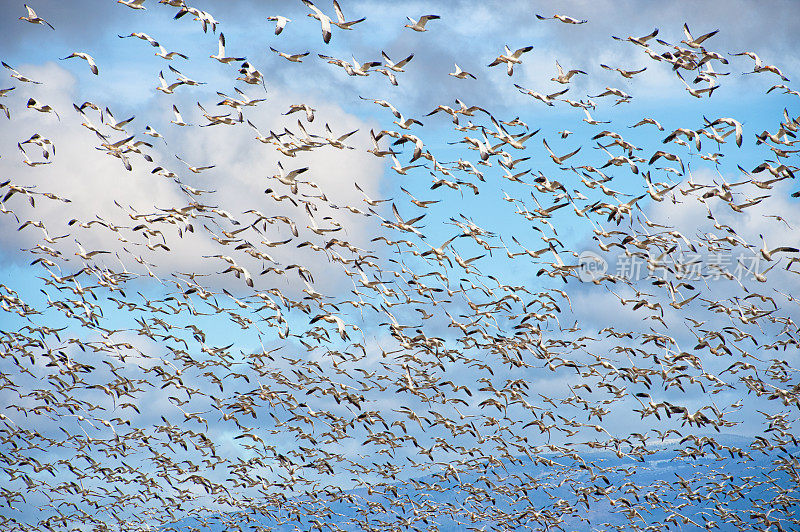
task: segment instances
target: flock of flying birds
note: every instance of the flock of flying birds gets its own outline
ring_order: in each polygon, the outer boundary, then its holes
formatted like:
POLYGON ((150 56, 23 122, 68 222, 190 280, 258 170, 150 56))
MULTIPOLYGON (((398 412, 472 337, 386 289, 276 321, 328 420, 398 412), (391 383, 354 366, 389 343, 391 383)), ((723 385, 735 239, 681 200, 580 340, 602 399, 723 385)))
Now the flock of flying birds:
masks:
MULTIPOLYGON (((226 46, 222 22, 180 0, 118 0, 120 11, 159 8, 177 24, 197 24, 196 38, 230 73, 217 98, 196 102, 200 113, 182 114, 175 99, 167 129, 113 116, 111 102, 87 101, 63 109, 25 94, 39 81, 3 61, 14 85, 0 91, 7 140, 19 115, 47 118, 41 130, 14 140, 2 161, 19 160, 0 177, 0 221, 4 231, 24 236, 34 288, 6 276, 0 286, 0 520, 3 530, 517 530, 799 530, 800 472, 796 423, 800 409, 796 276, 800 259, 795 229, 796 96, 785 73, 752 53, 714 52, 715 31, 699 36, 683 25, 684 39, 672 44, 652 34, 613 38, 639 55, 646 66, 554 67, 550 80, 561 89, 529 88, 501 77, 530 99, 521 114, 577 110, 579 131, 539 129, 481 106, 437 101, 427 116, 408 116, 387 100, 353 94, 352 103, 385 112, 382 130, 335 132, 324 113, 306 103, 271 108, 270 73, 258 69, 263 57, 237 57, 226 46), (116 220, 85 211, 82 218, 54 219, 42 205, 68 206, 80 198, 44 190, 35 175, 59 168, 50 131, 79 120, 100 156, 117 159, 120 180, 142 168, 174 189, 183 202, 167 205, 155 196, 149 213, 115 201, 116 220), (701 102, 720 97, 725 80, 746 74, 772 84, 762 98, 787 100, 771 128, 755 132, 746 120, 709 115, 669 127, 680 115, 657 118, 599 120, 634 104, 637 76, 658 68, 701 102), (176 154, 176 131, 211 126, 247 130, 253 151, 278 158, 271 176, 253 175, 266 190, 246 212, 224 202, 225 180, 210 148, 204 166, 176 154), (386 162, 389 198, 355 182, 350 204, 334 201, 322 178, 325 166, 297 163, 312 153, 364 154, 386 162), (195 257, 198 272, 170 270, 169 260, 188 238, 203 238, 216 252, 195 257), (573 82, 602 74, 615 81, 598 94, 574 97, 573 82), (590 271, 573 234, 580 228, 592 235, 588 250, 609 268, 590 271), (255 112, 266 109, 291 120, 283 130, 260 131, 255 112), (670 221, 668 214, 686 208, 702 214, 687 227, 670 221), (422 132, 451 123, 454 142, 447 144, 422 132), (644 265, 639 278, 613 269, 625 260, 644 265), (464 214, 494 198, 500 207, 489 216, 464 214), (762 210, 765 205, 788 205, 785 212, 762 210), (765 234, 752 243, 751 225, 765 234), (356 225, 368 236, 356 242, 356 225)), ((167 66, 152 76, 163 101, 202 82, 187 77, 176 64, 210 60, 167 49, 152 36, 136 31, 118 38, 144 41, 167 66)), ((394 87, 419 63, 417 53, 360 63, 317 52, 321 68, 339 67, 354 78, 383 74, 394 87)), ((367 19, 346 17, 338 2, 301 0, 322 31, 308 42, 321 50, 344 31, 368 31, 367 19)), ((317 58, 282 48, 283 32, 302 31, 301 22, 265 12, 252 18, 285 68, 317 58)), ((467 85, 503 67, 515 81, 534 47, 529 45, 487 59, 485 69, 455 67, 449 75, 467 85)), ((445 16, 408 17, 405 32, 437 32, 447 23, 445 16)), ((57 35, 59 27, 25 5, 28 30, 57 35)), ((534 24, 560 24, 579 32, 587 20, 527 13, 534 24)), ((101 79, 105 67, 83 50, 62 58, 85 63, 101 79)))

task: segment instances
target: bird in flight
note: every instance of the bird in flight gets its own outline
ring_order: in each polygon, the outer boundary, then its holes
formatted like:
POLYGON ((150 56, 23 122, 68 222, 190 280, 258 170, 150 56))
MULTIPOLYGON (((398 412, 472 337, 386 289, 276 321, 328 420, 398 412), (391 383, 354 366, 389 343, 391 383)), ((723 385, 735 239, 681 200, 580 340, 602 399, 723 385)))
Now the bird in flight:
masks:
POLYGON ((27 11, 27 15, 25 16, 19 17, 19 19, 35 24, 41 24, 46 25, 55 31, 55 28, 48 22, 42 18, 38 16, 32 8, 26 4, 23 5, 27 11))
POLYGON ((423 32, 427 31, 426 26, 427 23, 432 20, 436 20, 442 18, 438 15, 423 15, 417 20, 410 17, 406 17, 410 22, 404 26, 413 30, 417 32, 423 32))
POLYGON ((91 71, 94 75, 98 75, 99 71, 93 58, 89 54, 82 52, 73 52, 72 54, 60 59, 64 60, 72 58, 79 58, 85 60, 89 65, 91 71))

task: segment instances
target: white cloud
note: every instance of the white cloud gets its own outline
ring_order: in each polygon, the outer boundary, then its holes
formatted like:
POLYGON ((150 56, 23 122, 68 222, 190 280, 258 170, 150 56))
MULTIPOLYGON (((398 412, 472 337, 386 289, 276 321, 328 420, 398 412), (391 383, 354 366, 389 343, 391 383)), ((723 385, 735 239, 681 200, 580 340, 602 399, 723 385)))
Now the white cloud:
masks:
MULTIPOLYGON (((21 70, 33 78, 48 81, 45 85, 18 88, 12 108, 16 127, 4 133, 4 145, 12 146, 34 133, 50 138, 57 148, 52 164, 30 168, 21 164, 19 153, 7 153, 0 165, 15 185, 36 185, 34 190, 50 192, 73 201, 66 203, 38 198, 35 209, 20 195, 10 198, 6 205, 24 220, 43 221, 50 236, 70 235, 52 245, 75 262, 76 238, 87 251, 101 250, 119 253, 128 270, 147 274, 122 248, 158 266, 152 270, 167 278, 172 271, 206 273, 227 269, 227 263, 200 258, 204 255, 233 254, 256 275, 265 264, 238 252, 229 252, 212 241, 203 224, 221 238, 223 230, 242 228, 214 215, 221 228, 202 217, 190 220, 195 230, 177 237, 177 226, 161 222, 158 227, 164 232, 149 239, 150 246, 165 241, 171 252, 146 249, 147 239, 124 229, 118 232, 96 225, 84 230, 66 224, 73 218, 85 224, 98 218, 129 230, 144 221, 130 219, 129 214, 158 214, 161 209, 187 206, 194 200, 230 213, 241 224, 253 223, 255 215, 242 213, 253 208, 270 216, 287 215, 297 223, 301 240, 267 251, 279 265, 306 264, 322 283, 333 274, 325 255, 296 249, 296 245, 306 239, 323 246, 332 236, 366 249, 374 230, 374 221, 347 211, 345 205, 367 210, 355 185, 356 181, 369 196, 378 196, 383 162, 367 153, 369 129, 376 127, 343 111, 339 106, 303 95, 275 90, 266 95, 267 100, 245 114, 265 136, 289 128, 298 134, 297 116, 312 135, 329 136, 323 126, 328 123, 335 137, 357 130, 345 143, 357 149, 319 148, 291 159, 281 156, 273 147, 254 140, 256 132, 246 125, 182 128, 168 123, 174 101, 188 123, 206 123, 191 99, 164 100, 147 114, 139 114, 127 128, 132 133, 151 125, 165 136, 166 141, 137 134, 135 138, 153 143, 151 164, 136 154, 128 154, 134 171, 126 172, 121 161, 94 149, 103 141, 79 124, 83 118, 72 109, 76 80, 53 62, 43 66, 25 65, 21 70), (300 187, 305 194, 325 194, 338 211, 330 208, 313 211, 313 221, 302 204, 292 207, 289 200, 278 203, 263 191, 271 187, 277 195, 292 195, 287 187, 268 177, 278 173, 278 160, 289 170, 308 166, 309 170, 300 178, 313 182, 320 188, 300 187), (159 164, 193 188, 218 191, 195 198, 182 193, 177 183, 149 171, 159 164), (28 95, 55 108, 62 118, 29 110, 20 105, 28 95), (293 104, 304 102, 316 108, 315 122, 307 123, 303 113, 281 116, 293 104), (329 229, 328 215, 344 228, 321 238, 305 228, 313 222, 329 229), (200 175, 192 173, 173 156, 178 155, 194 166, 216 165, 200 175), (136 243, 122 243, 120 236, 136 243)), ((30 226, 18 232, 10 215, 0 220, 6 227, 2 239, 5 247, 29 247, 42 238, 41 230, 30 226)), ((278 241, 292 236, 287 225, 279 224, 262 236, 249 229, 240 236, 260 247, 259 239, 278 241)), ((114 141, 125 136, 101 125, 99 115, 88 107, 85 114, 114 141)), ((204 105, 211 114, 224 113, 214 103, 222 99, 209 90, 204 105)), ((97 261, 115 268, 120 266, 113 255, 97 255, 97 261)), ((31 159, 36 160, 38 148, 28 149, 31 159)), ((93 102, 104 109, 107 102, 93 102)))
MULTIPOLYGON (((753 410, 778 411, 782 405, 756 396, 739 410, 733 405, 747 393, 740 374, 722 372, 734 360, 753 360, 760 377, 774 364, 758 346, 783 338, 798 313, 776 294, 797 292, 796 276, 777 266, 764 283, 743 279, 741 283, 692 280, 693 287, 653 285, 650 277, 596 286, 542 274, 556 260, 541 241, 550 238, 564 262, 575 263, 571 249, 595 248, 590 232, 595 226, 623 232, 601 240, 621 242, 638 259, 674 245, 700 247, 708 232, 723 237, 729 230, 714 228, 699 193, 682 194, 689 182, 641 161, 638 174, 609 165, 605 192, 576 173, 551 164, 540 137, 561 153, 584 146, 570 163, 604 165, 608 157, 590 139, 606 126, 584 126, 582 112, 561 104, 551 108, 517 93, 514 82, 542 92, 555 92, 555 62, 589 72, 574 79, 569 95, 575 101, 612 85, 634 95, 633 103, 615 106, 610 98, 599 99, 596 116, 638 146, 646 161, 659 148, 679 153, 696 182, 719 187, 723 177, 732 185, 735 205, 762 193, 772 197, 739 213, 719 198, 705 199, 718 221, 755 246, 742 252, 756 255, 762 233, 770 247, 793 244, 791 230, 800 224, 788 180, 768 191, 742 183, 734 168, 772 155, 751 136, 781 119, 777 100, 765 99, 754 115, 746 103, 771 77, 731 75, 722 82, 730 96, 696 100, 686 94, 666 64, 650 62, 639 47, 609 39, 609 34, 647 34, 657 13, 662 37, 679 42, 684 15, 694 31, 703 31, 712 6, 575 3, 559 5, 564 13, 590 20, 580 27, 536 19, 530 3, 346 3, 345 14, 369 18, 353 32, 335 30, 332 45, 322 45, 318 26, 301 3, 279 7, 295 19, 279 38, 253 16, 278 7, 243 2, 218 12, 232 54, 246 54, 266 76, 266 95, 260 85, 244 87, 248 95, 267 100, 243 111, 262 133, 326 135, 326 122, 336 136, 359 130, 345 141, 353 150, 321 146, 291 158, 260 142, 247 124, 205 126, 197 101, 210 113, 227 113, 215 91, 231 94, 236 70, 207 59, 217 40, 188 16, 173 23, 170 11, 150 3, 147 17, 126 19, 144 25, 157 10, 170 48, 190 52, 193 61, 174 65, 208 85, 178 88, 172 97, 154 92, 158 70, 165 67, 144 42, 111 40, 122 59, 100 61, 101 77, 89 77, 83 64, 12 61, 21 70, 47 84, 19 86, 7 99, 14 119, 1 133, 0 178, 73 199, 66 204, 37 195, 35 209, 20 192, 5 202, 22 220, 43 221, 50 236, 69 235, 53 244, 79 269, 76 237, 85 249, 118 252, 128 270, 147 274, 137 255, 165 280, 193 273, 204 287, 189 296, 187 283, 162 287, 147 277, 111 294, 79 277, 82 286, 131 302, 119 309, 73 285, 43 286, 35 279, 41 265, 7 282, 42 307, 43 315, 13 316, 18 330, 47 338, 49 345, 15 343, 26 354, 62 349, 48 333, 23 328, 28 322, 56 326, 64 320, 54 302, 48 309, 37 288, 80 312, 88 304, 102 305, 104 332, 91 322, 62 331, 68 354, 93 363, 115 360, 113 341, 134 345, 119 373, 153 385, 125 397, 143 412, 120 412, 97 387, 114 379, 106 365, 75 380, 75 396, 105 406, 104 417, 118 414, 154 435, 124 458, 148 473, 155 471, 146 443, 188 469, 209 456, 179 447, 161 424, 161 414, 184 429, 204 429, 228 463, 203 474, 217 482, 239 471, 271 481, 292 468, 276 451, 299 463, 334 451, 366 466, 391 457, 404 465, 397 479, 428 473, 428 462, 458 463, 455 453, 435 444, 464 444, 480 465, 514 449, 538 449, 546 441, 584 446, 611 439, 620 444, 634 431, 673 428, 700 433, 679 415, 657 424, 633 411, 645 394, 696 410, 716 401, 738 425, 724 428, 752 435, 761 429, 753 410), (540 132, 520 154, 525 183, 507 183, 493 157, 476 194, 431 186, 428 168, 382 180, 386 163, 370 154, 369 130, 390 127, 392 114, 357 97, 384 97, 414 118, 456 98, 485 106, 500 119, 517 115, 540 132), (152 163, 130 153, 133 169, 95 149, 101 140, 82 126, 71 104, 88 99, 112 108, 118 120, 136 114, 127 130, 152 143, 152 163), (746 115, 744 148, 703 139, 703 152, 721 152, 719 171, 690 148, 661 142, 673 127, 703 127, 702 117, 729 116, 746 115), (350 213, 345 206, 368 210, 356 181, 369 197, 393 197, 374 209, 388 216, 392 201, 405 218, 423 215, 425 241, 404 249, 370 241, 375 235, 405 236, 382 228, 379 217, 350 213), (375 60, 383 48, 394 58, 416 53, 394 89, 380 74, 354 78, 314 56, 317 52, 375 60), (656 180, 676 179, 675 202, 643 200, 619 225, 588 208, 590 219, 573 216, 574 208, 621 203, 646 191, 645 171, 656 180), (452 241, 446 253, 478 258, 481 275, 419 254, 461 232, 447 220, 475 220, 474 235, 452 241), (22 163, 15 144, 36 132, 54 139, 53 163, 32 169, 22 163), (510 79, 502 67, 486 69, 503 46, 535 45, 510 79), (191 233, 156 217, 196 201, 191 233), (355 255, 325 243, 335 237, 368 251, 345 267, 330 259, 334 251, 349 259, 355 255), (296 223, 298 236, 275 248, 265 244, 293 236, 288 223, 256 224, 251 209, 296 223), (404 28, 405 17, 440 13, 422 35, 404 28), (599 63, 649 69, 630 82, 600 68, 599 63), (442 414, 466 430, 456 436, 447 425, 408 419, 404 406, 431 420, 442 414), (157 165, 175 173, 185 185, 215 193, 185 195, 174 181, 150 172, 157 165), (265 47, 311 52, 302 65, 288 64, 265 47), (287 172, 300 168, 298 193, 274 178, 280 161, 287 172), (668 131, 628 127, 644 114, 656 114, 668 131), (58 109, 62 120, 24 107, 29 96, 58 109), (475 83, 446 76, 454 61, 480 76, 475 83), (531 184, 540 171, 564 184, 556 193, 531 184), (523 408, 520 397, 529 402, 553 432, 551 441, 523 408), (253 289, 235 277, 228 261, 230 257, 253 276, 253 289), (220 407, 210 393, 227 403, 252 400, 252 412, 220 407), (423 200, 440 200, 425 211, 398 190, 401 185, 423 200), (241 438, 239 422, 265 441, 260 451, 248 447, 256 438, 241 438), (359 270, 386 282, 373 292, 362 285, 359 270), (315 108, 313 123, 302 113, 283 114, 300 102, 315 108), (67 223, 72 217, 87 224, 98 216, 121 230, 67 223), (170 124, 174 103, 193 128, 170 124), (779 300, 780 312, 753 296, 756 290, 779 300), (166 142, 141 135, 147 124, 166 136, 166 142), (402 390, 407 376, 427 397, 402 390), (521 245, 545 251, 538 259, 521 253, 521 245), (712 389, 715 374, 737 387, 712 389), (314 275, 313 290, 302 280, 300 265, 314 275), (273 259, 248 256, 246 242, 273 259), (214 166, 194 174, 175 155, 194 166, 214 166), (576 133, 560 141, 555 131, 569 128, 576 133), (541 212, 562 201, 547 222, 541 212), (177 375, 194 392, 169 383, 177 375), (519 256, 507 259, 498 239, 519 256), (339 231, 315 235, 312 225, 339 231), (286 271, 259 275, 269 265, 286 271), (163 240, 170 250, 146 248, 163 240), (698 291, 700 296, 681 308, 680 303, 698 291), (771 312, 750 320, 757 307, 771 312), (554 290, 567 290, 571 305, 554 290), (187 312, 189 301, 204 315, 187 312), (263 461, 236 468, 255 456, 263 461), (302 416, 314 417, 312 431, 302 416)), ((741 22, 728 13, 713 17, 722 32, 708 42, 727 53, 746 43, 764 44, 766 61, 794 60, 780 49, 794 38, 790 21, 773 22, 770 36, 751 33, 770 21, 741 22)), ((479 155, 467 150, 441 114, 414 129, 443 166, 461 156, 477 163, 479 155)), ((43 239, 41 229, 19 226, 8 213, 0 218, 0 247, 29 248, 43 239)), ((33 388, 52 369, 41 356, 20 387, 33 388)), ((326 482, 349 487, 356 483, 345 459, 326 482)), ((188 482, 186 470, 175 475, 180 487, 207 499, 204 487, 188 482)), ((259 495, 260 482, 233 488, 236 495, 259 495)), ((98 254, 93 261, 120 270, 114 254, 98 254)), ((58 429, 55 415, 40 429, 49 435, 58 429)), ((32 409, 42 401, 31 396, 17 404, 32 409)), ((611 261, 627 258, 616 248, 603 255, 611 261)), ((37 422, 18 413, 13 421, 32 426, 37 422)), ((10 261, 29 262, 28 254, 13 252, 10 261)), ((71 421, 66 427, 75 435, 84 430, 71 421)), ((763 378, 784 388, 780 375, 763 378)), ((127 136, 104 127, 113 140, 127 136)), ((4 412, 15 396, 3 394, 4 412)), ((796 352, 775 355, 796 362, 796 352)), ((99 127, 99 113, 86 111, 99 127)))

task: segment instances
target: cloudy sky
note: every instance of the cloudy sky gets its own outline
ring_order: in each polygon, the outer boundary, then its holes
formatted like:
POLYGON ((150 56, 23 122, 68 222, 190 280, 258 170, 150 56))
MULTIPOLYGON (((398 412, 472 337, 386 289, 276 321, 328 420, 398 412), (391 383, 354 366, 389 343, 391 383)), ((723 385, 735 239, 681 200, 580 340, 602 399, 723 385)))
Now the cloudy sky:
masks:
MULTIPOLYGON (((272 463, 257 470, 264 493, 280 493, 306 440, 295 435, 299 416, 331 415, 308 430, 317 451, 308 460, 333 453, 349 464, 408 458, 400 479, 431 473, 424 450, 440 470, 464 455, 438 446, 450 427, 414 420, 410 410, 462 421, 499 417, 532 447, 623 438, 638 432, 657 445, 655 427, 750 438, 763 430, 766 418, 788 405, 765 397, 798 381, 792 369, 784 379, 783 364, 798 366, 795 337, 799 213, 792 150, 800 107, 793 82, 800 74, 796 2, 652 2, 559 2, 557 12, 585 22, 573 25, 552 19, 552 2, 340 2, 346 20, 361 19, 350 31, 334 27, 329 44, 304 2, 198 2, 192 7, 213 14, 217 27, 152 0, 140 11, 112 1, 39 1, 29 4, 51 26, 23 22, 24 5, 9 6, 0 20, 0 54, 4 63, 0 121, 0 273, 4 343, 24 353, 28 346, 10 331, 42 338, 26 374, 22 355, 2 362, 4 373, 18 377, 16 389, 0 389, 0 414, 51 439, 60 431, 101 438, 92 425, 131 431, 124 419, 156 435, 170 422, 204 428, 229 463, 259 456, 240 435, 253 429, 271 434, 272 463), (74 393, 103 412, 86 415, 62 404, 57 415, 20 416, 42 405, 37 382, 51 375, 55 351, 94 367, 74 393), (677 416, 661 425, 644 413, 647 397, 696 411, 713 408, 719 424, 695 428, 677 416), (120 374, 155 384, 124 400, 99 391, 120 374), (414 436, 387 452, 365 411, 377 412, 395 431, 414 436), (248 393, 262 400, 245 429, 228 416, 248 393), (746 362, 769 383, 763 395, 729 368, 735 361, 746 362), (489 67, 505 48, 531 48, 508 76, 505 64, 489 67), (706 58, 690 68, 676 68, 674 57, 686 50, 706 58), (138 32, 185 56, 165 60, 138 32), (454 394, 408 394, 450 380, 454 394), (589 256, 598 259, 603 277, 579 275, 589 256), (170 389, 170 374, 209 396, 170 389), (420 33, 405 26, 424 14, 437 14, 420 33), (243 58, 224 63, 213 58, 224 33, 226 56, 243 58), (559 404, 550 430, 537 411, 559 404), (351 434, 338 435, 331 420, 351 420, 351 434), (576 71, 567 84, 556 82, 557 66, 576 71), (346 71, 368 61, 381 63, 361 76, 346 71), (276 349, 262 368, 247 357, 276 349), (386 71, 387 57, 396 62, 413 55, 400 71, 386 71), (685 24, 694 38, 715 31, 704 43, 686 43, 685 24), (576 370, 587 390, 590 404, 575 390, 576 370), (519 378, 528 390, 499 393, 519 378), (659 30, 645 48, 630 41, 659 30), (274 14, 291 19, 276 36, 274 14), (91 55, 99 74, 81 57, 66 58, 75 52, 91 55), (218 359, 224 363, 212 370, 194 362, 218 359), (476 79, 452 77, 456 64, 476 79), (789 248, 765 260, 761 249, 789 248), (481 109, 451 115, 460 103, 481 109), (695 136, 671 138, 682 127, 695 136)), ((329 483, 351 489, 383 475, 337 467, 329 483)), ((452 441, 488 453, 493 439, 462 432, 452 441)), ((29 499, 28 518, 46 490, 38 489, 29 499)), ((328 2, 315 2, 323 12, 336 17, 328 2)), ((207 477, 224 485, 227 470, 207 477)), ((489 427, 485 434, 505 438, 504 430, 489 427)), ((151 467, 140 452, 137 467, 151 467)))

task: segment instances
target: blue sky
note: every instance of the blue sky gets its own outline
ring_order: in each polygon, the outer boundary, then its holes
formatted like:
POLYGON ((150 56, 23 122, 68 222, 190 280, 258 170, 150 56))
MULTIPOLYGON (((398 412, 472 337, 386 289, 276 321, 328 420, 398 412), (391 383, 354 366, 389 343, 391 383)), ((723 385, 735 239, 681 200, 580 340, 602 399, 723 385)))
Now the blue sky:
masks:
MULTIPOLYGON (((485 458, 551 451, 547 444, 588 451, 595 441, 633 455, 635 433, 658 449, 691 433, 751 439, 763 433, 769 417, 794 410, 798 398, 778 399, 796 384, 797 345, 776 343, 797 337, 795 252, 777 251, 774 261, 758 261, 760 247, 798 247, 797 185, 792 177, 766 184, 769 172, 745 174, 776 155, 755 135, 791 127, 800 112, 797 97, 774 85, 796 86, 771 72, 754 72, 754 59, 733 54, 749 50, 793 80, 800 74, 796 36, 797 3, 720 3, 564 2, 558 12, 589 21, 579 26, 535 17, 553 15, 551 4, 523 2, 340 2, 347 19, 367 18, 349 32, 335 27, 329 45, 303 2, 198 2, 195 7, 211 12, 220 25, 205 32, 191 14, 173 19, 178 9, 147 0, 143 11, 113 3, 40 1, 30 6, 56 28, 25 23, 22 3, 0 19, 0 54, 4 62, 39 85, 6 77, 8 119, 0 120, 0 193, 0 280, 4 290, 0 329, 9 353, 1 368, 17 385, 0 388, 0 408, 6 426, 42 443, 71 434, 112 444, 121 433, 134 449, 124 460, 147 475, 173 474, 179 488, 154 480, 168 497, 186 489, 211 512, 229 512, 236 504, 212 499, 187 471, 206 458, 203 448, 172 449, 167 426, 205 432, 224 465, 202 469, 206 478, 244 497, 300 493, 327 485, 349 489, 386 481, 382 460, 397 464, 396 478, 408 479, 456 468, 490 467, 467 459, 469 449, 485 458), (712 97, 692 98, 668 62, 652 60, 641 46, 610 38, 659 34, 648 49, 663 53, 685 45, 684 22, 695 37, 719 29, 702 45, 720 56, 707 62, 719 75, 712 97), (743 145, 702 136, 701 149, 664 140, 679 127, 713 134, 707 122, 732 117, 743 127, 743 145), (382 61, 381 51, 395 61, 414 54, 393 86, 380 71, 353 77, 318 54, 351 62, 382 61), (558 260, 574 266, 586 251, 604 260, 610 277, 596 283, 556 274, 558 260), (646 415, 645 398, 719 416, 717 426, 693 426, 680 416, 646 415), (636 168, 608 165, 606 130, 635 146, 636 168), (503 144, 484 161, 469 142, 499 143, 501 132, 489 114, 511 134, 534 133, 520 150, 503 144), (241 60, 225 65, 211 58, 223 33, 228 55, 242 57, 263 75, 263 84, 238 81, 241 60), (667 277, 614 278, 629 264, 644 265, 667 259, 672 270, 667 277), (373 156, 370 132, 386 131, 378 146, 395 150, 400 165, 421 164, 403 176, 391 169, 391 158, 373 156), (504 65, 487 67, 505 47, 534 46, 508 76, 504 65), (129 137, 149 143, 128 154, 131 171, 102 147, 129 137), (301 144, 308 134, 317 147, 287 156, 266 136, 301 144), (217 104, 236 90, 264 101, 238 110, 217 104), (132 32, 145 32, 168 50, 189 56, 166 61, 132 32), (429 156, 412 161, 413 143, 391 145, 403 132, 418 136, 429 156), (455 100, 486 109, 454 120, 436 106, 458 107, 455 100), (182 472, 151 455, 134 429, 141 429, 182 472), (107 391, 121 374, 142 388, 125 397, 107 391), (159 73, 171 84, 179 77, 169 66, 198 83, 159 93, 159 73), (384 100, 419 124, 401 130, 392 111, 369 100, 384 100), (565 85, 554 82, 557 64, 583 71, 565 85), (514 87, 547 94, 570 88, 549 106, 514 87), (405 221, 422 215, 415 233, 398 229, 392 204, 405 221), (423 14, 438 14, 421 33, 403 26, 423 14), (27 143, 23 154, 16 145, 36 134, 51 140, 54 150, 27 143), (606 210, 640 197, 618 224, 606 210), (680 278, 677 266, 699 263, 705 276, 680 278), (331 474, 302 465, 339 456, 331 474), (649 196, 645 173, 658 189, 673 187, 660 203, 649 196), (762 272, 771 266, 765 283, 737 267, 738 259, 762 272), (52 412, 41 391, 67 388, 52 412), (98 64, 99 76, 81 58, 61 59, 74 52, 88 52, 98 64), (542 140, 558 155, 581 149, 561 165, 551 160, 542 140), (298 192, 276 178, 298 169, 298 192), (722 253, 730 280, 708 268, 722 253), (58 117, 27 107, 29 97, 56 110, 58 117), (299 64, 281 58, 269 48, 292 54, 310 52, 299 64), (679 156, 682 164, 650 158, 660 149, 679 156), (628 79, 599 65, 645 71, 628 79), (315 109, 313 122, 291 108, 301 103, 315 109), (277 36, 271 14, 292 19, 277 36), (456 63, 478 79, 449 77, 456 63), (565 99, 589 106, 595 125, 565 99), (755 389, 745 364, 767 386, 762 394, 755 389), (207 115, 225 115, 233 124, 209 125, 207 115), (505 172, 500 151, 521 162, 505 172), (354 131, 339 150, 327 141, 354 131), (173 105, 191 126, 174 125, 173 105), (255 458, 247 474, 231 466, 255 458), (318 483, 286 487, 302 475, 318 483), (664 126, 633 126, 646 116, 664 126), (610 88, 632 97, 598 96, 610 88), (134 118, 115 131, 108 110, 117 122, 134 118), (533 215, 558 204, 550 217, 533 215), (82 374, 72 362, 92 367, 82 374), (91 122, 105 138, 83 126, 91 122), (524 253, 554 247, 534 257, 524 253)), ((35 447, 12 452, 52 464, 53 475, 22 466, 33 482, 72 480, 69 443, 48 455, 35 447)), ((120 518, 136 520, 131 510, 112 505, 96 470, 84 484, 120 518)), ((15 515, 35 520, 49 492, 42 483, 15 515)), ((772 146, 790 151, 778 161, 793 169, 792 134, 772 146)), ((152 505, 143 504, 142 525, 165 520, 152 505)), ((93 453, 98 463, 119 468, 122 457, 93 453)))

